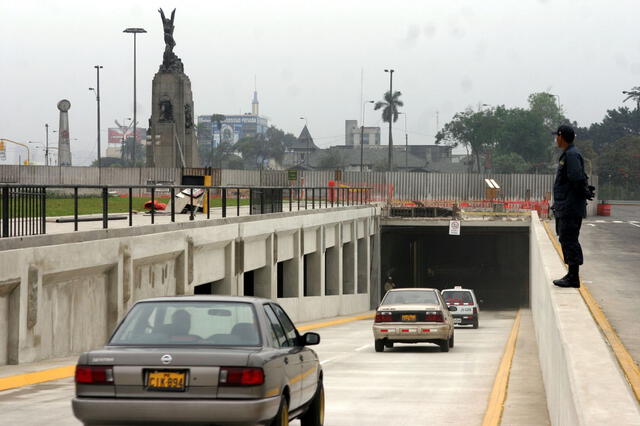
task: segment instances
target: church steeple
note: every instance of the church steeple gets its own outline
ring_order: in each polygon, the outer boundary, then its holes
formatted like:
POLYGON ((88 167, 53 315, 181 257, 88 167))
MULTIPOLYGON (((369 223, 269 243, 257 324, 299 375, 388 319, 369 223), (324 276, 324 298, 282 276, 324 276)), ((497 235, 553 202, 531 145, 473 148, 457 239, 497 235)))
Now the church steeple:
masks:
POLYGON ((252 103, 252 115, 258 116, 259 114, 259 104, 257 94, 257 90, 256 79, 254 76, 254 91, 252 103))

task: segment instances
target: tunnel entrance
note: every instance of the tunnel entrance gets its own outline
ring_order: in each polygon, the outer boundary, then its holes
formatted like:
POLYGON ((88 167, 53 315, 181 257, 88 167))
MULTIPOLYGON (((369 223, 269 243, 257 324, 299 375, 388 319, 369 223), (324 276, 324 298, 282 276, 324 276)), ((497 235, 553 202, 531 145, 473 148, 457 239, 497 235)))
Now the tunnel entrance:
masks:
POLYGON ((380 295, 384 294, 384 282, 390 274, 397 287, 431 287, 441 289, 450 288, 456 285, 473 289, 478 299, 482 300, 480 307, 488 309, 509 309, 528 305, 529 271, 529 224, 524 222, 522 226, 467 226, 463 228, 460 236, 452 236, 448 234, 448 226, 381 226, 381 266, 380 295))

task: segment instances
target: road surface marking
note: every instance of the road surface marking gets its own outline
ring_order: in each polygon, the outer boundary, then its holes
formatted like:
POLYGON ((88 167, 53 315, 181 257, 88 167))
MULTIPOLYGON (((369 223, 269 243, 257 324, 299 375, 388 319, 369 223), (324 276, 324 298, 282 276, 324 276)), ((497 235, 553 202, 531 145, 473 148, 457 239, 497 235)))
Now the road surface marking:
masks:
MULTIPOLYGON (((28 373, 4 377, 0 377, 0 391, 56 380, 72 377, 75 373, 75 364, 51 369, 47 369, 39 371, 28 373)), ((300 331, 312 330, 355 321, 374 318, 375 314, 370 313, 347 317, 328 321, 304 325, 296 328, 300 331)))
POLYGON ((614 220, 613 223, 620 224, 620 223, 624 223, 624 221, 616 220, 614 220))
POLYGON ((66 378, 73 376, 75 373, 75 365, 70 365, 51 369, 5 377, 0 377, 0 391, 44 382, 66 378))
POLYGON ((364 345, 360 347, 355 349, 355 351, 360 351, 371 347, 373 345, 369 344, 365 344, 367 345, 364 345))
POLYGON ((518 310, 502 356, 487 405, 487 408, 483 419, 482 426, 496 426, 500 425, 505 402, 506 398, 511 366, 513 361, 520 323, 520 310, 518 310))
POLYGON ((631 225, 636 227, 640 227, 640 224, 630 222, 631 225))
MULTIPOLYGON (((581 280, 581 286, 579 290, 594 319, 601 329, 625 375, 630 385, 637 400, 640 401, 640 369, 633 359, 594 298, 586 286, 584 281, 581 280)), ((549 229, 547 222, 543 222, 545 229, 561 260, 563 259, 560 245, 549 229)))

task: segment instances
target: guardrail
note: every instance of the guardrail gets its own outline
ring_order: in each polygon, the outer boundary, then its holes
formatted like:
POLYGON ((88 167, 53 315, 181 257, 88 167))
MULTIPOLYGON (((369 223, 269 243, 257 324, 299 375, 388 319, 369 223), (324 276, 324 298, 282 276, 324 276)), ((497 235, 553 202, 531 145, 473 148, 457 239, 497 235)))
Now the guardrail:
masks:
POLYGON ((301 210, 367 204, 371 199, 371 189, 367 187, 261 187, 221 186, 167 185, 116 185, 112 186, 90 185, 28 185, 0 184, 0 232, 0 237, 11 237, 46 234, 47 199, 55 198, 56 192, 72 192, 71 196, 59 197, 73 200, 73 216, 62 220, 74 223, 74 231, 78 231, 78 223, 90 220, 102 221, 102 229, 108 229, 110 219, 128 219, 128 225, 133 227, 133 201, 134 189, 149 196, 149 200, 144 207, 149 211, 150 223, 154 225, 159 209, 159 200, 170 199, 165 207, 170 215, 171 222, 175 222, 177 214, 184 212, 189 213, 189 220, 194 220, 197 211, 202 211, 209 220, 212 211, 211 200, 220 199, 221 216, 225 218, 230 214, 241 215, 241 205, 249 206, 248 214, 252 215, 286 211, 301 210), (98 194, 101 201, 100 216, 91 218, 80 217, 78 204, 84 197, 80 192, 98 194), (114 196, 128 198, 128 207, 126 211, 127 217, 109 217, 109 201, 114 196))

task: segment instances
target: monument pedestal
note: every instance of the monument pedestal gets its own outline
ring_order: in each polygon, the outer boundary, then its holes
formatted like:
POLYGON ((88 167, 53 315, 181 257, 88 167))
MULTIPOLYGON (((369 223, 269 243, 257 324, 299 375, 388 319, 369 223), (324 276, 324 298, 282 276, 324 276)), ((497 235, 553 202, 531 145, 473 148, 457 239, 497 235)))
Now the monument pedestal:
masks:
POLYGON ((151 167, 199 167, 198 155, 193 113, 194 110, 190 80, 187 75, 182 72, 164 72, 160 71, 154 77, 152 85, 152 113, 150 121, 150 142, 147 147, 147 165, 151 167))

